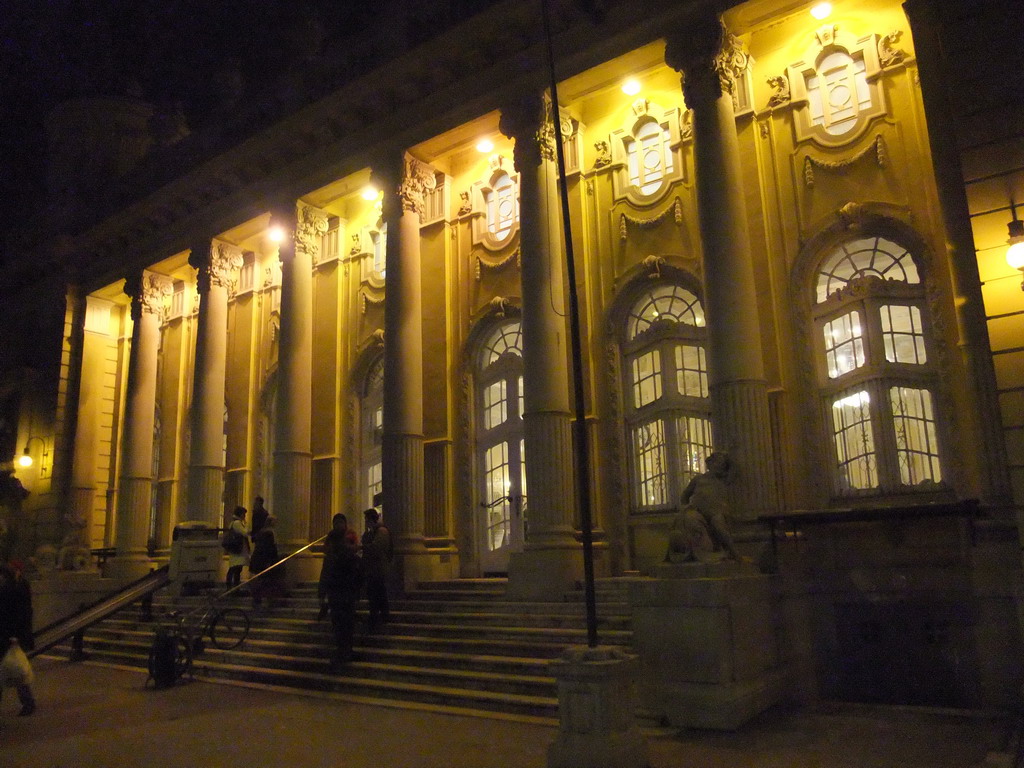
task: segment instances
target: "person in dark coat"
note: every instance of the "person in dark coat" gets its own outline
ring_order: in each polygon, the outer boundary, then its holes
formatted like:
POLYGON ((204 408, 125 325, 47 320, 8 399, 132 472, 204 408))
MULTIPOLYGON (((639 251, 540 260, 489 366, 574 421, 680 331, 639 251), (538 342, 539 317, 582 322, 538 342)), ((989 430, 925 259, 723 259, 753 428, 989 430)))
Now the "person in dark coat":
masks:
POLYGON ((332 529, 325 539, 325 554, 318 589, 319 600, 329 608, 335 640, 335 652, 331 665, 336 668, 353 660, 353 639, 356 607, 362 582, 362 575, 360 559, 348 536, 347 517, 340 513, 334 516, 332 529))
POLYGON ((263 529, 270 515, 270 513, 264 505, 264 498, 260 496, 256 496, 254 502, 253 510, 252 508, 250 531, 253 538, 263 529))
POLYGON ((376 509, 370 508, 364 511, 365 529, 362 539, 362 556, 369 612, 368 625, 368 632, 372 634, 389 620, 389 602, 387 588, 387 579, 389 566, 393 558, 393 545, 390 532, 380 521, 380 516, 376 509))
POLYGON ((269 604, 275 597, 279 597, 284 592, 283 585, 284 565, 267 571, 280 559, 277 545, 275 525, 277 519, 272 515, 268 515, 260 529, 251 535, 253 547, 249 562, 249 572, 252 577, 260 576, 249 582, 249 589, 252 596, 254 607, 259 607, 265 597, 269 604))
MULTIPOLYGON (((34 649, 34 640, 32 628, 32 605, 31 590, 27 579, 25 579, 19 563, 14 562, 0 567, 0 659, 6 654, 13 640, 17 641, 23 651, 28 651, 34 649)), ((30 684, 15 686, 21 705, 20 716, 29 716, 36 710, 36 703, 30 684)))

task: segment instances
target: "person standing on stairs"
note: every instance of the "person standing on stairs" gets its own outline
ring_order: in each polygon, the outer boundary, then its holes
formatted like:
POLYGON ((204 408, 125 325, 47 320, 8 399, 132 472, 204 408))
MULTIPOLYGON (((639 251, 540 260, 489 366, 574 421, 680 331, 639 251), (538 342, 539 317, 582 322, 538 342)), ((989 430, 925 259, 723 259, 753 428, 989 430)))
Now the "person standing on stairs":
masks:
POLYGON ((326 604, 329 608, 335 641, 335 650, 331 665, 333 670, 353 660, 353 640, 356 608, 362 583, 361 561, 350 539, 346 515, 339 513, 332 518, 332 529, 325 539, 325 553, 318 588, 318 595, 321 605, 326 604))
POLYGON ((369 612, 367 632, 372 634, 389 621, 389 602, 387 590, 387 579, 389 566, 393 558, 393 545, 391 535, 387 527, 380 522, 380 516, 376 509, 371 508, 364 510, 365 530, 362 537, 362 557, 369 612))
POLYGON ((229 541, 223 545, 228 555, 228 568, 226 578, 226 588, 230 589, 240 584, 242 570, 249 560, 249 530, 245 521, 247 511, 244 507, 238 506, 234 510, 231 522, 224 537, 229 541))

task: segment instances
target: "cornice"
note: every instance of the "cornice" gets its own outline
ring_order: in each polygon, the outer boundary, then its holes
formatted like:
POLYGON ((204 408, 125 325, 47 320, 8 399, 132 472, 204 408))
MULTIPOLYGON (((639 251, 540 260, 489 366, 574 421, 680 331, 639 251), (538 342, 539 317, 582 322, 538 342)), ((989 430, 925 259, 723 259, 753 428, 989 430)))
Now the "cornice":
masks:
MULTIPOLYGON (((97 285, 124 273, 126 262, 134 268, 188 247, 197 230, 220 232, 266 210, 274 200, 301 195, 332 180, 367 166, 369 157, 382 146, 381 139, 394 146, 411 146, 474 116, 495 109, 511 94, 528 87, 544 88, 546 67, 540 44, 540 25, 532 5, 509 0, 481 13, 423 45, 359 77, 197 164, 163 185, 74 234, 72 249, 97 285)), ((552 19, 559 76, 564 78, 661 36, 667 24, 674 24, 693 9, 669 0, 606 0, 607 15, 600 28, 571 6, 557 7, 552 19)), ((203 135, 196 135, 167 158, 187 166, 190 157, 204 153, 203 135)))

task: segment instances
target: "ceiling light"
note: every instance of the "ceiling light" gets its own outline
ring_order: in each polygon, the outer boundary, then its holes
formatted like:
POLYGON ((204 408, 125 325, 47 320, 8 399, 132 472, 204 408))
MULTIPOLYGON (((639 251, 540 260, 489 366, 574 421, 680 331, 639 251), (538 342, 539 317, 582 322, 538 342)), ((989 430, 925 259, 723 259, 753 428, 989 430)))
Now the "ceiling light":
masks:
POLYGON ((271 241, 278 243, 283 242, 285 235, 284 229, 278 225, 274 225, 268 231, 268 236, 271 241))
POLYGON ((363 190, 361 194, 362 198, 367 201, 373 201, 377 199, 380 193, 375 187, 371 186, 366 186, 363 190))
POLYGON ((487 139, 481 139, 476 145, 476 149, 479 153, 484 154, 488 154, 494 150, 494 144, 491 140, 487 139))
POLYGON ((633 96, 639 93, 641 89, 641 85, 638 80, 631 78, 623 83, 621 87, 622 91, 627 95, 633 96))
MULTIPOLYGON (((1017 220, 1015 204, 1011 199, 1011 206, 1012 220, 1008 224, 1008 248, 1006 254, 1006 260, 1010 267, 1021 271, 1024 277, 1024 221, 1017 220)), ((1024 291, 1024 280, 1021 287, 1024 291)))
POLYGON ((832 11, 832 4, 827 2, 823 2, 815 5, 809 10, 813 18, 820 21, 828 18, 832 11))

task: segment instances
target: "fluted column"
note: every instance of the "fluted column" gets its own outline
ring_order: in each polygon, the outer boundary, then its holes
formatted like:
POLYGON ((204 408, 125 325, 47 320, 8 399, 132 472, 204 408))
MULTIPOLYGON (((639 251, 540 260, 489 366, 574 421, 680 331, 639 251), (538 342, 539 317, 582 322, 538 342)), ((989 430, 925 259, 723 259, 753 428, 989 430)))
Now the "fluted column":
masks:
MULTIPOLYGON (((985 504, 1004 509, 1010 506, 1010 484, 1007 472, 1007 457, 981 282, 959 149, 955 132, 955 123, 946 90, 949 83, 943 70, 939 23, 931 0, 908 0, 902 4, 913 33, 915 54, 927 123, 928 136, 945 238, 946 262, 949 266, 957 324, 958 345, 967 380, 968 396, 956 415, 963 432, 958 438, 960 460, 971 469, 966 475, 979 478, 977 486, 969 488, 969 493, 978 494, 985 504)), ((1024 538, 1024 520, 1018 520, 1018 528, 1024 538)))
POLYGON ((197 287, 200 299, 197 329, 190 424, 191 434, 187 494, 187 518, 193 520, 202 520, 217 526, 223 526, 223 493, 224 475, 223 452, 227 335, 228 284, 232 271, 242 264, 239 250, 225 244, 215 242, 210 246, 194 247, 189 259, 190 264, 198 270, 197 287))
POLYGON ((575 539, 575 494, 569 374, 569 359, 564 276, 565 260, 561 226, 557 171, 550 103, 539 95, 530 95, 502 108, 499 130, 515 140, 514 159, 520 179, 520 230, 522 261, 522 322, 524 370, 524 424, 525 460, 529 491, 529 527, 523 553, 513 553, 509 564, 510 594, 537 597, 562 590, 582 575, 581 549, 575 539))
MULTIPOLYGON (((111 302, 91 296, 84 297, 76 296, 74 300, 72 337, 76 338, 81 333, 80 373, 70 486, 63 526, 61 567, 72 567, 75 551, 88 550, 92 545, 96 483, 96 460, 99 444, 99 431, 103 400, 103 376, 110 333, 111 302)), ((86 553, 84 562, 91 562, 86 553)))
POLYGON ((420 244, 420 217, 425 201, 425 192, 435 185, 434 173, 427 165, 409 156, 384 159, 374 167, 374 175, 384 189, 383 216, 387 223, 384 370, 382 456, 383 510, 387 523, 396 534, 397 551, 408 556, 426 552, 424 544, 424 514, 422 290, 420 244))
POLYGON ((281 244, 279 253, 282 267, 280 342, 278 360, 278 383, 273 472, 273 508, 279 520, 278 529, 283 536, 286 550, 294 551, 309 541, 310 509, 312 387, 312 279, 313 256, 327 227, 326 218, 314 208, 298 204, 293 226, 284 226, 289 235, 281 244))
POLYGON ((131 311, 133 323, 121 448, 121 469, 118 496, 115 546, 118 552, 110 567, 112 576, 127 577, 142 575, 150 569, 147 551, 153 480, 152 468, 160 324, 164 293, 171 287, 167 281, 154 274, 145 272, 130 276, 124 290, 132 298, 131 311))
POLYGON ((666 63, 683 73, 683 88, 686 104, 693 112, 694 152, 699 225, 703 252, 705 298, 708 310, 709 372, 715 449, 728 450, 739 473, 732 489, 734 514, 747 520, 776 507, 777 493, 773 469, 766 380, 762 351, 755 282, 732 97, 738 72, 747 65, 747 56, 717 18, 706 16, 666 42, 666 63))

